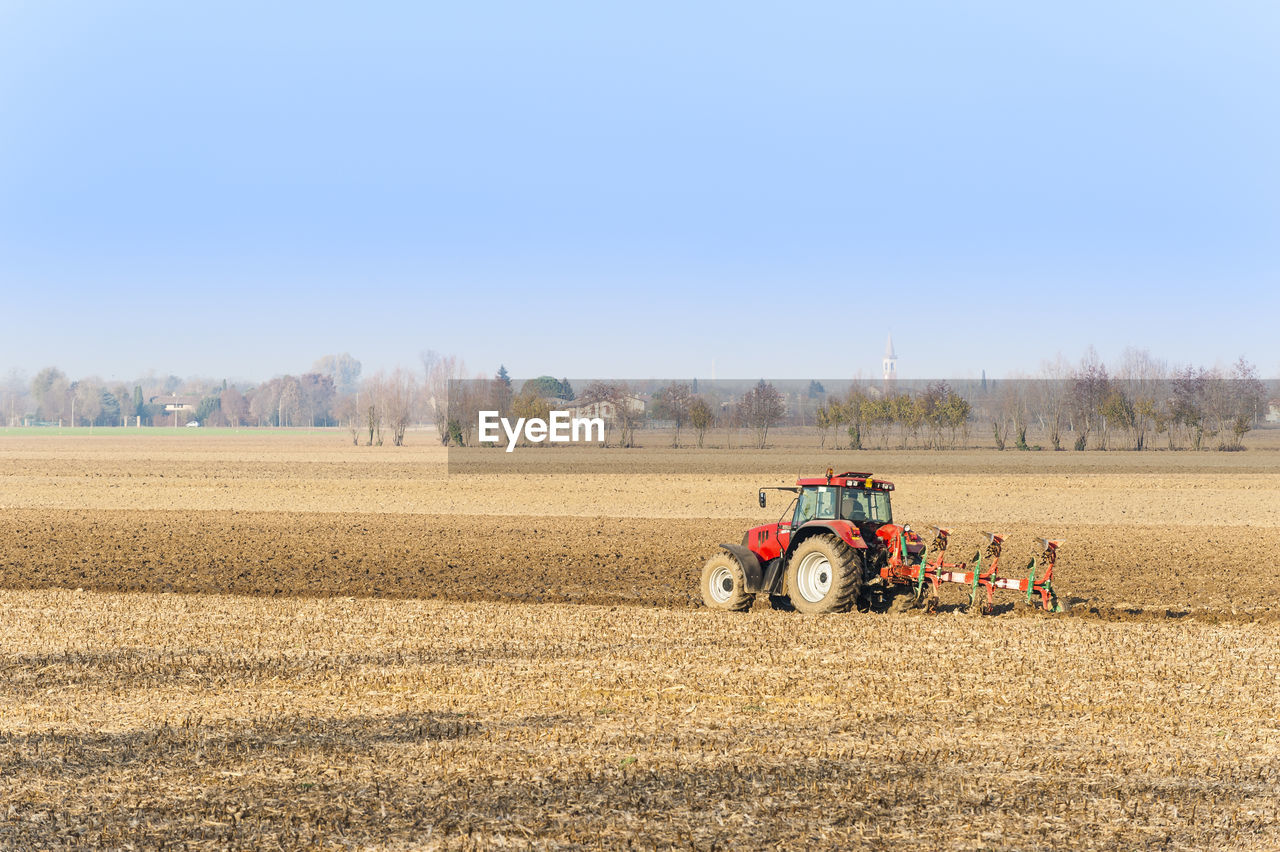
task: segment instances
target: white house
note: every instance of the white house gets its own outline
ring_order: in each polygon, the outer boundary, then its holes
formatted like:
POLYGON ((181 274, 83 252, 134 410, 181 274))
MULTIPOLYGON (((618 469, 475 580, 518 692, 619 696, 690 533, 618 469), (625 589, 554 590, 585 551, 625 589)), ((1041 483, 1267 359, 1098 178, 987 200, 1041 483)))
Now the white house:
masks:
POLYGON ((150 405, 163 405, 165 414, 170 414, 178 412, 194 412, 200 401, 197 397, 180 396, 176 394, 153 396, 149 400, 150 405))

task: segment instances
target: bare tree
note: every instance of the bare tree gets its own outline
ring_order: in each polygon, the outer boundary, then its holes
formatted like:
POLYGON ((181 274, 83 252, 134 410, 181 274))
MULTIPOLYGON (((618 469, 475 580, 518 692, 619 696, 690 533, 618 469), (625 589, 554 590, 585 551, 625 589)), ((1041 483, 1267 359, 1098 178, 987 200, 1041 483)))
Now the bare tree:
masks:
POLYGON ((1042 379, 1035 383, 1032 400, 1033 409, 1037 412, 1041 425, 1054 451, 1062 450, 1061 433, 1070 412, 1071 391, 1073 386, 1072 369, 1060 353, 1055 360, 1042 362, 1040 372, 1042 379))
POLYGON ((1208 371, 1188 366, 1174 372, 1171 384, 1173 399, 1171 418, 1172 422, 1171 429, 1177 429, 1186 435, 1189 446, 1196 450, 1200 450, 1207 429, 1206 414, 1208 387, 1211 376, 1208 371))
POLYGON ((241 426, 246 424, 249 412, 246 398, 234 387, 228 387, 219 394, 221 412, 229 426, 241 426))
POLYGON ((464 380, 466 366, 456 356, 444 356, 429 350, 421 354, 425 375, 425 406, 442 444, 446 445, 463 439, 464 426, 461 411, 457 412, 458 416, 451 419, 450 390, 464 380))
POLYGON ((412 375, 403 369, 397 368, 382 385, 383 405, 387 422, 391 430, 393 446, 403 446, 407 429, 411 422, 413 397, 416 390, 416 383, 412 375))
POLYGON ((589 384, 578 397, 577 402, 584 405, 595 404, 608 425, 617 429, 620 447, 634 447, 634 432, 643 410, 636 397, 627 383, 612 383, 596 381, 589 384))
POLYGON ((1206 413, 1212 425, 1212 431, 1218 438, 1218 450, 1238 450, 1243 448, 1242 441, 1243 435, 1250 431, 1265 397, 1265 388, 1257 376, 1256 368, 1241 357, 1234 365, 1229 375, 1223 375, 1220 371, 1214 370, 1207 382, 1206 413))
POLYGON ((832 402, 839 408, 841 404, 837 401, 831 401, 818 405, 815 411, 815 424, 820 437, 819 448, 825 448, 825 444, 830 432, 834 425, 832 414, 832 402))
POLYGON ((341 397, 335 407, 335 414, 340 423, 344 425, 354 445, 358 447, 361 430, 361 417, 356 401, 355 394, 341 397))
POLYGON ((86 377, 72 384, 72 391, 74 398, 74 420, 92 426, 102 411, 102 396, 103 388, 101 380, 96 377, 86 377))
POLYGON ((842 400, 836 397, 828 397, 826 408, 826 416, 829 426, 833 433, 833 443, 836 450, 840 449, 842 432, 848 432, 849 448, 856 448, 858 427, 856 423, 858 413, 856 404, 848 400, 842 400))
POLYGON ((947 427, 950 433, 950 446, 954 449, 956 445, 957 433, 961 436, 963 448, 968 446, 971 411, 971 406, 968 400, 958 393, 949 389, 943 403, 944 415, 947 427))
POLYGON ((308 426, 315 426, 320 419, 325 426, 329 425, 336 391, 334 379, 329 375, 318 373, 309 373, 301 376, 298 381, 301 399, 299 408, 305 415, 308 426))
POLYGON ((672 443, 672 447, 678 447, 680 431, 689 414, 689 409, 694 397, 689 384, 673 382, 660 391, 657 398, 655 408, 656 415, 673 421, 675 426, 672 443))
POLYGON ((785 408, 781 395, 772 383, 767 383, 762 379, 742 397, 737 406, 737 412, 742 423, 754 431, 755 445, 758 449, 765 449, 769 428, 781 420, 785 413, 785 408))
POLYGON ((890 408, 893 420, 899 426, 899 447, 905 449, 918 434, 923 424, 923 406, 918 404, 916 399, 906 392, 894 395, 890 401, 890 408))
POLYGON ((269 382, 250 390, 247 396, 249 411, 259 427, 270 422, 277 410, 276 400, 279 394, 278 384, 269 382))
POLYGON ((1266 387, 1259 378, 1256 367, 1241 356, 1233 366, 1231 378, 1235 412, 1231 428, 1234 438, 1233 450, 1242 448, 1242 439, 1245 433, 1251 430, 1263 411, 1266 400, 1266 387))
POLYGON ((713 420, 713 413, 710 407, 702 397, 698 396, 694 398, 690 404, 689 411, 690 423, 697 436, 697 445, 699 449, 703 448, 705 433, 712 424, 713 420))
POLYGON ((1090 346, 1073 376, 1072 409, 1073 425, 1077 434, 1075 450, 1086 450, 1088 438, 1095 429, 1100 427, 1099 448, 1106 450, 1105 418, 1100 414, 1109 391, 1109 378, 1106 368, 1098 358, 1094 348, 1090 346))
POLYGON ((923 393, 918 397, 926 435, 925 445, 930 448, 939 448, 943 445, 942 434, 946 424, 944 406, 947 393, 952 389, 947 382, 931 382, 926 387, 923 393))
POLYGON ((291 427, 301 420, 304 413, 304 394, 300 381, 295 377, 290 375, 283 377, 280 394, 278 401, 278 426, 284 426, 287 422, 291 427))
POLYGON ((1021 449, 1026 448, 1025 438, 1026 426, 1025 404, 1019 392, 1019 382, 1015 380, 1004 380, 999 383, 992 409, 993 435, 997 449, 1002 451, 1006 449, 1010 427, 1014 428, 1020 439, 1021 449))
POLYGON ((893 405, 891 399, 883 397, 875 397, 868 395, 861 402, 861 416, 862 422, 866 423, 872 433, 878 437, 877 448, 883 448, 888 445, 889 435, 893 425, 893 405))
POLYGON ((833 412, 836 430, 844 429, 848 436, 848 448, 852 450, 863 450, 863 432, 868 423, 867 418, 869 397, 867 392, 860 382, 855 382, 850 388, 843 403, 838 410, 833 412))
POLYGON ((450 443, 462 446, 471 445, 473 436, 478 426, 478 415, 481 410, 499 410, 500 402, 499 381, 481 375, 477 375, 470 379, 456 379, 448 382, 448 417, 446 421, 446 434, 450 443))
POLYGON ((386 415, 385 406, 387 380, 381 371, 363 382, 360 393, 360 414, 367 437, 367 446, 381 446, 383 442, 382 430, 386 415))
POLYGON ((1133 447, 1138 450, 1145 449, 1147 432, 1154 430, 1159 431, 1168 427, 1167 401, 1169 397, 1167 363, 1152 356, 1149 351, 1128 347, 1124 352, 1117 376, 1130 403, 1131 413, 1129 424, 1133 447))
POLYGON ((720 404, 720 411, 717 421, 724 427, 726 436, 726 447, 732 450, 734 438, 743 421, 741 408, 735 404, 727 401, 720 404))
POLYGON ((1120 429, 1131 435, 1135 435, 1137 428, 1137 418, 1133 403, 1127 393, 1124 383, 1113 381, 1109 384, 1099 410, 1105 427, 1102 433, 1101 448, 1107 450, 1107 434, 1112 429, 1120 429))

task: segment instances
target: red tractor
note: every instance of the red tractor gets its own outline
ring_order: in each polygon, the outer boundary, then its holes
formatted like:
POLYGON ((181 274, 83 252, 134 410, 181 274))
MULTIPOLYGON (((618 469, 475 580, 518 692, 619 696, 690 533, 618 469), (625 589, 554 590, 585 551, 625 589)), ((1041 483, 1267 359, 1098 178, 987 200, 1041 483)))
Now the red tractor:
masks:
POLYGON ((936 610, 941 586, 950 582, 969 588, 969 611, 980 615, 992 612, 996 588, 1025 593, 1027 604, 1051 612, 1064 612, 1052 584, 1060 540, 1040 539, 1023 579, 1000 576, 1000 557, 1006 535, 984 532, 988 547, 963 563, 946 562, 950 530, 935 527, 935 538, 928 548, 910 526, 893 523, 890 499, 894 484, 866 473, 848 472, 835 475, 830 468, 824 478, 800 478, 795 487, 760 489, 759 505, 766 507, 765 489, 795 492, 796 496, 778 522, 749 529, 740 544, 721 544, 722 551, 709 559, 702 572, 701 589, 704 602, 711 609, 741 611, 750 608, 757 594, 768 594, 774 606, 790 606, 804 613, 845 612, 862 601, 869 605, 897 595, 914 605, 936 610))
POLYGON ((790 605, 804 613, 849 611, 872 587, 885 588, 880 571, 894 556, 918 563, 925 546, 909 527, 893 524, 890 497, 894 484, 857 471, 835 474, 830 469, 824 478, 800 478, 795 487, 760 489, 759 505, 766 507, 765 490, 790 491, 796 495, 778 522, 749 529, 740 544, 721 544, 722 551, 707 561, 702 573, 701 594, 708 608, 739 611, 749 609, 757 594, 768 594, 775 605, 790 605))

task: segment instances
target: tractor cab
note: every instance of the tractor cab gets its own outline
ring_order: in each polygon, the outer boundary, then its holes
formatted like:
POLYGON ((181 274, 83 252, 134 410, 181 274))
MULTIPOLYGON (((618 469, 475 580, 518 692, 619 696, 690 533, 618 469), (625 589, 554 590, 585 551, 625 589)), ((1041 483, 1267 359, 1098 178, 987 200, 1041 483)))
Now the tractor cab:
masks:
POLYGON ((854 547, 864 547, 877 541, 877 534, 881 527, 892 523, 891 493, 894 487, 891 482, 875 479, 870 473, 847 472, 836 475, 830 468, 825 477, 799 478, 796 486, 759 490, 760 507, 766 507, 765 490, 779 490, 792 492, 796 495, 776 523, 754 528, 748 531, 745 542, 763 562, 783 555, 805 534, 820 529, 831 529, 854 547))
POLYGON ((848 472, 835 475, 829 470, 826 478, 801 478, 797 483, 799 489, 790 528, 794 533, 806 524, 817 521, 846 521, 853 525, 864 540, 875 541, 877 530, 883 525, 892 523, 891 493, 894 484, 883 480, 875 480, 870 473, 848 472))
POLYGON ((791 519, 793 528, 812 520, 847 520, 859 525, 866 523, 877 525, 893 522, 889 492, 893 488, 891 483, 869 480, 875 484, 868 486, 869 477, 851 481, 843 476, 839 479, 833 478, 831 482, 801 480, 795 504, 794 514, 791 519))

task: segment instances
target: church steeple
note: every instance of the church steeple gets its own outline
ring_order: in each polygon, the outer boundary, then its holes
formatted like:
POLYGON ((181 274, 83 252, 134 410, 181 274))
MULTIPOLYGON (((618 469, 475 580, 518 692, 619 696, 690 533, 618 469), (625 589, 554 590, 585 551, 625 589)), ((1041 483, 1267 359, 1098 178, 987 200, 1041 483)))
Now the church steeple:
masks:
POLYGON ((887 339, 885 354, 883 361, 883 379, 887 390, 896 380, 896 363, 897 359, 892 342, 892 337, 890 333, 887 339))

